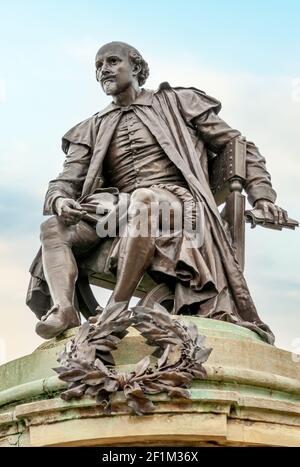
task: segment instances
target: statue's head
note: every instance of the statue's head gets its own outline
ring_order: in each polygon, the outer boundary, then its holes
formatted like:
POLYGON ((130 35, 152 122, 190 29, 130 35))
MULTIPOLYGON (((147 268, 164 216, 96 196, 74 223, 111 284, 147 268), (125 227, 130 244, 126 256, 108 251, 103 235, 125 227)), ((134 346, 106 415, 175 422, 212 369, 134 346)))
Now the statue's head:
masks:
POLYGON ((111 42, 101 47, 97 52, 95 60, 97 81, 99 81, 104 91, 108 95, 117 95, 124 91, 129 87, 133 85, 136 87, 143 86, 149 75, 149 69, 148 65, 139 52, 134 47, 122 42, 111 42))

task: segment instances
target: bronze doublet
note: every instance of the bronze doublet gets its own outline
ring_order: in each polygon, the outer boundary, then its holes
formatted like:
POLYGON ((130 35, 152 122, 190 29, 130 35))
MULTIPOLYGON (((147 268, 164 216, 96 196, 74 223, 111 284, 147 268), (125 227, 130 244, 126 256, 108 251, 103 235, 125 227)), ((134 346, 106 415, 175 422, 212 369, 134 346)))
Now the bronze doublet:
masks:
POLYGON ((184 177, 165 153, 149 130, 135 114, 132 110, 124 112, 116 129, 110 144, 108 151, 104 160, 103 171, 107 186, 112 186, 118 188, 120 192, 132 193, 136 189, 142 187, 151 187, 152 185, 159 184, 186 186, 184 177))

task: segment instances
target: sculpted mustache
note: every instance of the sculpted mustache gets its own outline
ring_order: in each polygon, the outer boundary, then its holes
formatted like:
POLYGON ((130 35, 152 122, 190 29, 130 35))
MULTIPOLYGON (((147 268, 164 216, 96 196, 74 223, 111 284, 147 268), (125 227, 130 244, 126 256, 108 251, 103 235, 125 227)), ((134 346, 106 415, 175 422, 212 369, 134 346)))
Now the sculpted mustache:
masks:
POLYGON ((102 78, 101 79, 102 84, 103 82, 110 79, 115 78, 115 75, 108 75, 110 76, 106 76, 102 78))

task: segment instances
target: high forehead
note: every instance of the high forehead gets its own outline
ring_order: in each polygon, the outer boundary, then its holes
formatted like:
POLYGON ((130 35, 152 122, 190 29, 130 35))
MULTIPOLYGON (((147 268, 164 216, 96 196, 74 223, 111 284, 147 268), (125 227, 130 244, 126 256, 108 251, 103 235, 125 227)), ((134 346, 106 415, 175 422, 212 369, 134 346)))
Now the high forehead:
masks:
POLYGON ((106 44, 99 49, 96 55, 96 60, 103 59, 111 55, 115 55, 123 57, 128 57, 129 55, 130 50, 134 50, 133 49, 130 45, 124 43, 116 42, 111 42, 113 43, 106 44))

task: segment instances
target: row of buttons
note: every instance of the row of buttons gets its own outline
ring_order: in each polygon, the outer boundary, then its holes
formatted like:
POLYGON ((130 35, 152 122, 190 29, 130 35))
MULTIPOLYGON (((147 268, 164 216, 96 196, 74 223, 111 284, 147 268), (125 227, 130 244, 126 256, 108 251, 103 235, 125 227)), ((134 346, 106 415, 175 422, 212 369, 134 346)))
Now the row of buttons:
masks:
MULTIPOLYGON (((132 152, 132 156, 136 156, 138 153, 137 149, 134 148, 136 141, 132 140, 130 137, 131 136, 135 136, 136 131, 131 130, 130 132, 129 130, 129 139, 131 144, 132 152)), ((132 115, 129 116, 128 113, 125 118, 128 126, 128 130, 133 127, 134 123, 134 120, 132 115)), ((135 167, 135 162, 134 157, 132 157, 133 161, 133 166, 136 174, 138 174, 140 173, 140 169, 135 167)), ((141 178, 137 177, 135 181, 135 184, 138 186, 141 182, 141 178)))

